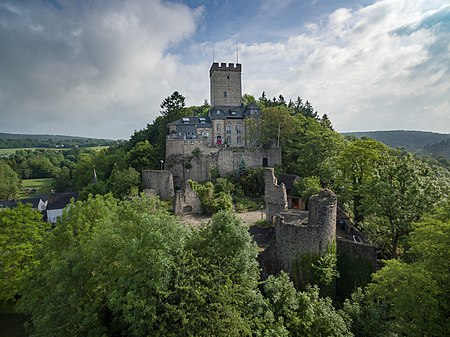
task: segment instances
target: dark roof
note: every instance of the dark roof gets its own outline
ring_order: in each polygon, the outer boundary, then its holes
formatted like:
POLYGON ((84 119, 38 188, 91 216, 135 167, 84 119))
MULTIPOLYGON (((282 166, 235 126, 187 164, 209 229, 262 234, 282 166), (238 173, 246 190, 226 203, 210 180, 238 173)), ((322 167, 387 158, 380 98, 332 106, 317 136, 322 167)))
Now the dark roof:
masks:
POLYGON ((78 192, 69 192, 65 193, 53 193, 49 195, 48 203, 46 209, 49 210, 62 209, 67 205, 70 203, 71 198, 74 198, 76 201, 78 197, 78 192))
POLYGON ((215 119, 242 119, 246 116, 244 114, 245 110, 245 106, 215 106, 210 110, 209 115, 212 120, 215 119))
POLYGON ((45 202, 48 198, 46 197, 38 197, 36 198, 28 198, 19 200, 18 202, 21 202, 23 204, 31 204, 33 208, 37 208, 41 200, 45 202))
POLYGON ((15 208, 17 205, 17 201, 15 200, 0 200, 0 209, 3 208, 15 208))
POLYGON ((171 123, 168 123, 168 125, 176 125, 178 130, 179 126, 184 126, 187 128, 193 128, 195 131, 195 128, 201 127, 210 128, 211 126, 210 117, 186 117, 177 120, 171 123))

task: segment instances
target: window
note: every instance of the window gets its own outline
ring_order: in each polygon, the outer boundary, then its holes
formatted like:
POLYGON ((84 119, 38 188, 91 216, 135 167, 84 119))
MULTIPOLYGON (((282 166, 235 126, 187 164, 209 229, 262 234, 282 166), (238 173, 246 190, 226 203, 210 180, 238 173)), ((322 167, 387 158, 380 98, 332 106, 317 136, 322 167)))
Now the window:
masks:
POLYGON ((231 78, 229 77, 231 76, 227 75, 227 79, 231 78))
POLYGON ((232 126, 228 125, 226 127, 226 132, 227 134, 231 134, 231 127, 232 126))
POLYGON ((231 136, 227 136, 226 139, 227 144, 230 145, 231 145, 231 136))
POLYGON ((227 98, 228 96, 228 92, 226 91, 224 91, 224 98, 227 98))
POLYGON ((241 136, 237 136, 237 145, 241 145, 241 136))
POLYGON ((242 125, 237 125, 236 128, 236 132, 237 134, 241 134, 242 132, 242 125))
POLYGON ((221 136, 217 136, 216 138, 217 140, 217 144, 220 145, 222 144, 222 140, 221 136))
POLYGON ((221 110, 219 108, 217 111, 216 109, 216 114, 219 115, 221 114, 221 110))
POLYGON ((220 132, 221 130, 221 125, 219 124, 217 124, 216 127, 217 132, 220 132))

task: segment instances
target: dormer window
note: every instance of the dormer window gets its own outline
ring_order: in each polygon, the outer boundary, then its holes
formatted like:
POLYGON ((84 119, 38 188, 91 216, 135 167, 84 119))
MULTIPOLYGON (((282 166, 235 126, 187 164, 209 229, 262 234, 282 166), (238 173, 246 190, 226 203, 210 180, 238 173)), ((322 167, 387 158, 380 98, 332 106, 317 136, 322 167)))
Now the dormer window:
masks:
POLYGON ((200 123, 204 124, 206 122, 205 118, 201 117, 200 116, 199 121, 200 123))
POLYGON ((231 115, 236 115, 236 111, 231 111, 231 115))
POLYGON ((216 114, 219 115, 221 114, 221 110, 219 108, 217 111, 216 109, 216 114))
POLYGON ((182 118, 182 122, 185 123, 189 123, 189 118, 182 118))

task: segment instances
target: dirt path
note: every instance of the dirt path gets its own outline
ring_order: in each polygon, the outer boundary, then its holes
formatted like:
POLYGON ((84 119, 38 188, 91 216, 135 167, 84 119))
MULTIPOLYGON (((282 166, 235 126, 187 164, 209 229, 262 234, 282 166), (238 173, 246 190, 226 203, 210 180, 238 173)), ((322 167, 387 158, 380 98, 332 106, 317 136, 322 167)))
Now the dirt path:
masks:
MULTIPOLYGON (((235 213, 240 219, 250 227, 262 218, 265 219, 265 208, 261 211, 255 211, 239 213, 235 213)), ((204 223, 207 223, 211 218, 210 216, 194 214, 187 214, 189 215, 184 215, 180 217, 184 222, 189 224, 195 227, 199 226, 204 223)))

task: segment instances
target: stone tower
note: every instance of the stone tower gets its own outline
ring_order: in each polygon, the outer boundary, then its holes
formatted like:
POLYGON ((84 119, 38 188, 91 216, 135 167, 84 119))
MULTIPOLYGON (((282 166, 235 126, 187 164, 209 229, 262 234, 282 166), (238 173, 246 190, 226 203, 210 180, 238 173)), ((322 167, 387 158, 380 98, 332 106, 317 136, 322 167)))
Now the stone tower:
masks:
POLYGON ((210 94, 211 106, 241 106, 242 100, 241 75, 241 64, 237 63, 236 64, 230 63, 228 65, 225 63, 213 63, 210 69, 210 94))

